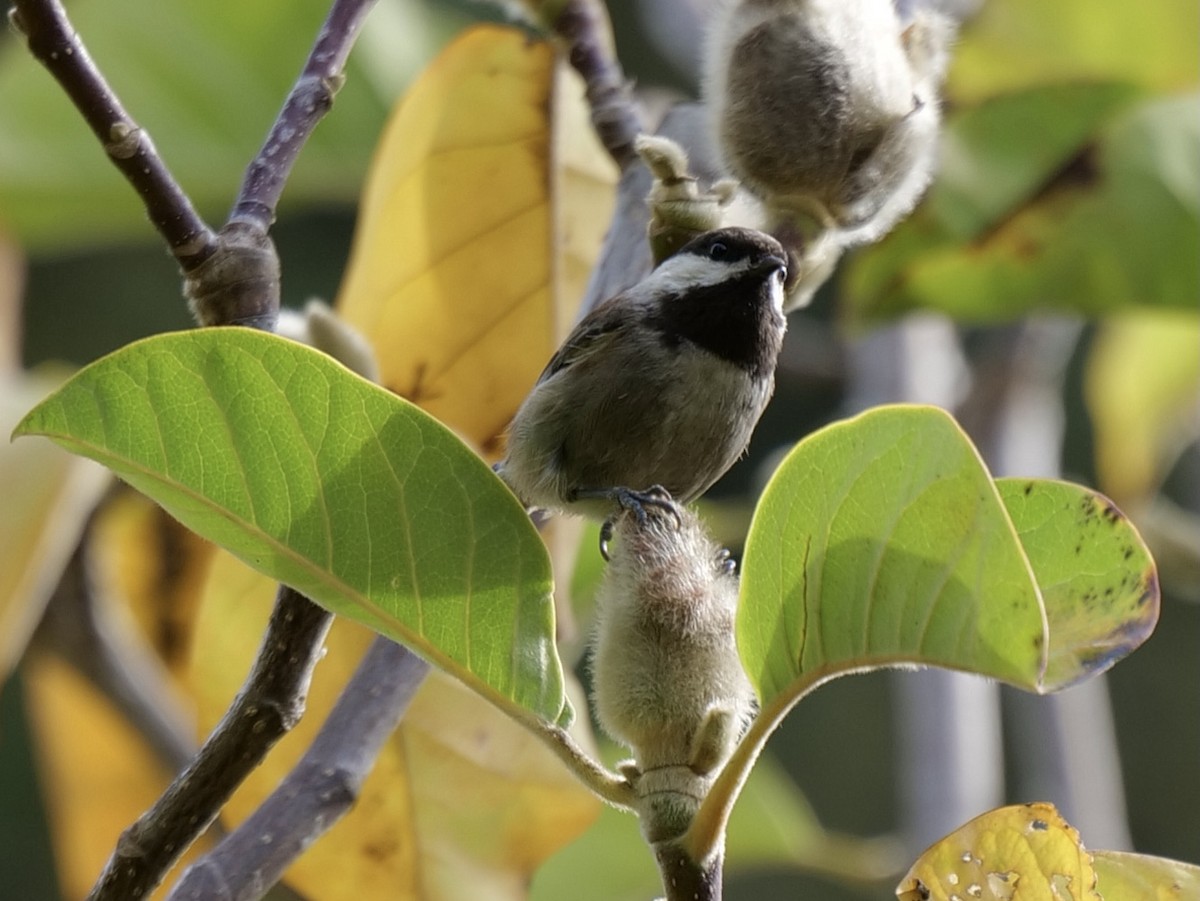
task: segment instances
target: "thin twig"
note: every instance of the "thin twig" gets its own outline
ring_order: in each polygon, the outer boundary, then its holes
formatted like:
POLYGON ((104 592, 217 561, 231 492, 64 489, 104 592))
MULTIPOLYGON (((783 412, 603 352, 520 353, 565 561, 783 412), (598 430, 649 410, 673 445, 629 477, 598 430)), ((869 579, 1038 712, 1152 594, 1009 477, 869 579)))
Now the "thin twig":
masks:
POLYGON ((9 18, 16 29, 25 35, 31 53, 61 85, 99 140, 112 161, 142 198, 150 219, 183 269, 189 271, 213 254, 217 247, 217 236, 200 217, 159 156, 150 138, 129 115, 96 67, 57 0, 15 0, 9 18))
POLYGON ((623 171, 639 159, 633 147, 635 138, 644 130, 641 112, 631 95, 625 76, 611 49, 611 29, 606 8, 599 0, 567 0, 552 23, 553 30, 566 44, 570 63, 583 78, 593 124, 601 142, 623 171))
POLYGON ((386 739, 393 733, 430 666, 404 647, 382 637, 375 640, 307 752, 282 783, 245 822, 222 841, 218 847, 190 867, 168 897, 168 901, 198 901, 218 897, 228 901, 252 901, 277 882, 288 865, 349 810, 386 739))
MULTIPOLYGON (((60 83, 119 168, 142 197, 151 219, 186 274, 185 292, 201 325, 245 324, 272 330, 279 305, 279 260, 267 233, 283 186, 302 145, 332 102, 346 58, 372 0, 336 0, 298 81, 248 173, 229 223, 217 235, 203 222, 154 149, 150 138, 128 115, 91 60, 58 0, 14 0, 12 24, 26 35, 31 52, 60 83)), ((196 837, 210 824, 227 798, 302 713, 308 685, 332 617, 288 587, 281 587, 260 652, 239 696, 197 756, 148 812, 126 830, 88 899, 134 901, 149 892, 196 837)))
POLYGON ((377 0, 334 0, 304 67, 283 106, 262 148, 249 167, 227 225, 239 224, 265 235, 273 223, 277 205, 287 179, 300 151, 320 120, 332 106, 334 97, 344 80, 343 68, 366 15, 377 0))
POLYGON ((280 738, 293 727, 301 716, 313 669, 321 656, 323 642, 333 617, 286 586, 281 586, 262 647, 242 689, 196 758, 148 811, 123 833, 98 882, 88 896, 89 901, 135 901, 149 894, 187 847, 213 821, 228 798, 280 738))

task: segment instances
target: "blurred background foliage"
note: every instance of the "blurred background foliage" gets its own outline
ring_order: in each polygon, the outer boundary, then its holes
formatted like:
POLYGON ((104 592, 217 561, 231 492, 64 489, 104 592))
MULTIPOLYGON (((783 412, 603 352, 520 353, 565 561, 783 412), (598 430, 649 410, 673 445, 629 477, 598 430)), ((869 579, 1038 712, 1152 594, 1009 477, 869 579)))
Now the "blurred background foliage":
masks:
MULTIPOLYGON (((963 28, 948 83, 942 170, 922 207, 883 242, 851 255, 811 310, 793 317, 774 399, 746 459, 719 485, 708 510, 726 539, 736 545, 773 455, 814 428, 876 397, 863 360, 914 322, 923 338, 910 370, 945 361, 941 382, 994 469, 1074 478, 1111 494, 1141 528, 1159 559, 1164 595, 1160 626, 1146 646, 1108 677, 1132 846, 1144 852, 1200 862, 1200 450, 1196 444, 1200 385, 1200 73, 1195 42, 1200 14, 1193 0, 1098 4, 1087 0, 987 0, 963 28), (1001 410, 1057 433, 1049 448, 1028 449, 1001 410)), ((0 310, 6 316, 0 361, 12 371, 55 361, 80 365, 145 334, 189 326, 176 272, 130 192, 56 85, 9 32, 0 37, 0 310)), ((77 0, 68 9, 98 63, 207 219, 221 220, 327 9, 324 0, 182 1, 77 0)), ((859 836, 880 836, 904 825, 897 675, 879 673, 836 681, 799 705, 769 747, 779 758, 739 807, 730 844, 727 898, 886 898, 891 887, 798 873, 828 838, 812 824, 859 836)), ((31 653, 0 694, 0 882, 15 899, 74 897, 88 878, 63 865, 62 843, 82 844, 97 831, 55 836, 54 797, 82 797, 118 831, 156 795, 153 759, 86 688, 60 688, 78 677, 51 656, 31 653), (47 750, 50 732, 29 727, 70 691, 59 742, 77 745, 74 770, 47 750), (78 768, 107 748, 97 774, 78 768)), ((288 185, 275 234, 283 265, 284 304, 335 297, 349 256, 359 194, 389 108, 417 72, 466 22, 500 15, 482 3, 382 0, 367 22, 332 115, 317 129, 288 185)), ((701 0, 610 3, 618 51, 639 89, 655 100, 697 94, 701 0)), ((97 525, 158 552, 154 570, 122 569, 127 594, 157 596, 156 613, 134 606, 160 655, 178 676, 190 665, 173 619, 197 603, 209 552, 146 513, 97 525)), ((590 840, 555 856, 535 881, 535 896, 550 899, 585 885, 595 898, 649 898, 656 879, 647 855, 606 811, 590 840)), ((1052 739, 1019 735, 1023 718, 1006 704, 1007 798, 1024 802, 1054 782, 1026 770, 1018 744, 1052 739)), ((214 647, 207 662, 238 682, 246 663, 214 647)), ((55 504, 90 496, 82 474, 55 504)), ((96 839, 92 854, 102 856, 112 839, 96 839)))

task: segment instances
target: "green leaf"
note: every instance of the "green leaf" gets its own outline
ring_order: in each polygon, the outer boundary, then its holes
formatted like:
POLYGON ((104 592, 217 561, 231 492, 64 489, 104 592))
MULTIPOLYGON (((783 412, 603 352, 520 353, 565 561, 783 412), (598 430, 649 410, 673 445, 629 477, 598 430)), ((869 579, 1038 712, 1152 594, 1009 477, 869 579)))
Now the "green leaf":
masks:
POLYGON ((322 353, 265 333, 227 327, 161 335, 128 346, 82 370, 23 420, 15 434, 44 434, 70 450, 99 461, 161 504, 193 531, 225 547, 259 571, 292 586, 329 609, 405 643, 516 716, 562 722, 570 716, 555 646, 549 561, 539 537, 516 500, 482 462, 447 429, 414 406, 357 377, 322 353))
POLYGON ((1032 574, 992 481, 972 445, 948 413, 933 407, 882 407, 821 430, 800 443, 778 468, 761 499, 747 539, 737 629, 739 652, 765 706, 832 676, 858 669, 908 663, 930 664, 984 674, 1026 688, 1037 689, 1046 660, 1046 622, 1032 574))
POLYGON ((1037 693, 1058 690, 1104 670, 1146 640, 1157 619, 1158 587, 1153 561, 1136 531, 1108 499, 1076 485, 1046 480, 993 480, 972 444, 948 413, 932 406, 880 407, 822 429, 800 442, 778 468, 760 499, 747 539, 736 628, 739 653, 763 706, 702 804, 684 841, 695 860, 715 848, 742 784, 771 732, 797 701, 823 681, 852 672, 906 664, 939 666, 991 677, 1037 693))
MULTIPOLYGON (((148 5, 137 0, 82 0, 67 7, 72 20, 95 61, 132 116, 152 137, 165 160, 202 214, 217 222, 227 213, 247 164, 257 151, 300 69, 330 5, 326 0, 214 0, 201 4, 177 0, 160 0, 148 5)), ((5 223, 30 247, 98 242, 150 235, 140 200, 123 180, 60 87, 14 39, 0 58, 0 205, 5 223)), ((425 11, 424 5, 403 1, 375 11, 366 24, 364 37, 348 64, 346 85, 338 94, 334 108, 310 138, 288 183, 288 207, 355 200, 390 98, 428 58, 441 40, 446 13, 425 11)))
POLYGON ((964 110, 949 124, 940 149, 936 183, 929 197, 930 213, 951 238, 958 240, 972 240, 1036 196, 1039 189, 1070 161, 1105 124, 1143 95, 1135 86, 1121 83, 1049 85, 1016 94, 1004 95, 964 110), (1036 140, 1021 140, 1027 135, 1036 135, 1036 140))
POLYGON ((1150 0, 1139 4, 1119 3, 1098 5, 1092 0, 1009 0, 985 4, 968 23, 954 49, 948 93, 958 104, 1051 82, 1120 80, 1166 91, 1186 89, 1198 80, 1195 36, 1200 27, 1200 7, 1191 0, 1150 0))
POLYGON ((1159 609, 1159 589, 1154 561, 1133 525, 1106 497, 1077 485, 1052 480, 998 479, 996 485, 1033 568, 1047 613, 1050 641, 1047 667, 1040 686, 1043 691, 1059 690, 1104 671, 1143 643, 1155 627, 1159 609))
POLYGON ((1191 264, 1200 235, 1200 95, 1147 100, 1129 107, 1129 88, 1113 84, 1037 89, 988 102, 953 119, 946 128, 946 179, 937 181, 927 202, 886 241, 857 255, 845 281, 851 316, 865 321, 891 317, 916 308, 936 308, 965 321, 1004 321, 1036 309, 1064 309, 1095 314, 1138 304, 1192 309, 1200 292, 1200 269, 1191 264))

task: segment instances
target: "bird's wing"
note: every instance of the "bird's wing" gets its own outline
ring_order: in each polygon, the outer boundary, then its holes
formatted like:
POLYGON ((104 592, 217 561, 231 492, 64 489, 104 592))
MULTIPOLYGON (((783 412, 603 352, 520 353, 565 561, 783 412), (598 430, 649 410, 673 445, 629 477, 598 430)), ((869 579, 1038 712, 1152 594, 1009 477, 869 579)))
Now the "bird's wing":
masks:
MULTIPOLYGON (((611 301, 599 306, 578 323, 551 359, 539 377, 539 383, 547 380, 557 373, 589 357, 615 340, 619 340, 621 334, 627 330, 632 311, 622 310, 611 301)), ((618 301, 619 297, 612 300, 618 301)))

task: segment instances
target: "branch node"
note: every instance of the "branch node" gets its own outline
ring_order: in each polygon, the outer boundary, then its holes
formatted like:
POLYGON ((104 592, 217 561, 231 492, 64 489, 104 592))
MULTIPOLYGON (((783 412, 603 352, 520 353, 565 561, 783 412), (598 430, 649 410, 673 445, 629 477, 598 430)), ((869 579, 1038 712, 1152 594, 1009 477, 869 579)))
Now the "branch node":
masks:
POLYGON ((142 140, 146 137, 144 132, 139 126, 122 121, 112 123, 109 132, 109 139, 104 145, 105 152, 115 159, 129 159, 137 155, 142 148, 142 140))
POLYGON ((218 248, 213 254, 186 274, 184 292, 194 317, 200 325, 241 325, 273 331, 280 303, 280 263, 273 243, 268 235, 233 222, 220 231, 218 248))

